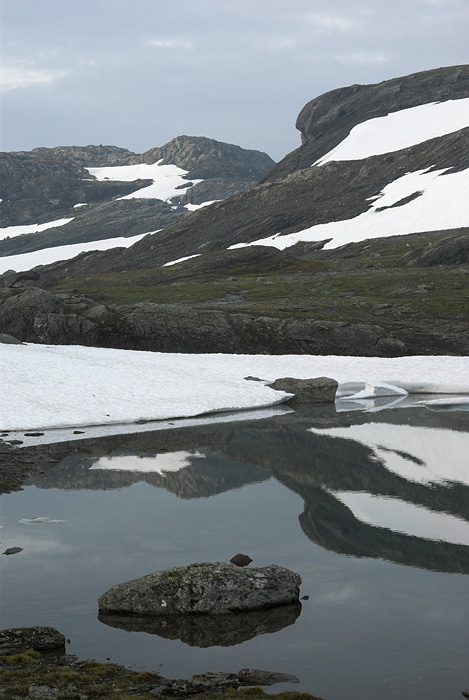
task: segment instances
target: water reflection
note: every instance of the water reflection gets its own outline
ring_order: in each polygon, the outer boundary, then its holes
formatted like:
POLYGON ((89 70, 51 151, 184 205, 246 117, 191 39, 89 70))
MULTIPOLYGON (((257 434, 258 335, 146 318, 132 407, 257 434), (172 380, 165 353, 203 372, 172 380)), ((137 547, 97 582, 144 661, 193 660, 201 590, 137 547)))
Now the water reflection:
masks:
POLYGON ((301 612, 301 604, 295 604, 262 611, 224 615, 179 615, 154 617, 134 615, 111 615, 99 614, 98 619, 108 626, 122 629, 126 631, 144 632, 173 640, 178 639, 187 645, 203 648, 215 646, 232 646, 240 644, 259 635, 274 633, 294 624, 301 612))
POLYGON ((121 437, 122 444, 116 448, 115 442, 89 441, 89 454, 76 454, 64 458, 59 470, 44 475, 36 481, 38 487, 105 489, 121 488, 141 480, 183 498, 200 498, 223 493, 250 483, 258 483, 273 477, 304 499, 304 510, 299 519, 302 530, 310 540, 329 550, 358 557, 382 558, 392 562, 443 572, 469 573, 469 480, 465 458, 469 451, 469 436, 464 415, 431 413, 424 409, 400 409, 377 415, 334 413, 330 407, 322 407, 312 416, 307 412, 284 415, 272 420, 213 427, 204 431, 170 431, 166 434, 121 437), (96 446, 113 445, 108 454, 96 454, 96 446))

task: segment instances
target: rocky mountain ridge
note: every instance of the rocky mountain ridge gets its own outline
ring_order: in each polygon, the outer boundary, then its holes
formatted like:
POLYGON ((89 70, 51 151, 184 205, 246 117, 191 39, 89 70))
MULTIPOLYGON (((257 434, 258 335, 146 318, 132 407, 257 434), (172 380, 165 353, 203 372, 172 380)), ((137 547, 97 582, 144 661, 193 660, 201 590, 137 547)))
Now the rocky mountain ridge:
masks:
MULTIPOLYGON (((30 281, 56 295, 83 295, 102 308, 106 331, 79 321, 51 326, 47 332, 14 326, 19 338, 44 342, 121 343, 117 346, 175 351, 272 352, 379 354, 467 353, 469 346, 469 330, 467 326, 467 280, 469 257, 469 221, 461 216, 452 224, 436 226, 425 211, 426 183, 435 181, 439 188, 438 212, 465 212, 461 184, 457 193, 442 183, 463 182, 469 169, 469 114, 466 126, 396 150, 310 167, 312 162, 323 156, 357 124, 380 115, 437 100, 455 101, 469 98, 469 65, 432 70, 370 86, 353 86, 322 95, 306 105, 299 118, 305 142, 294 158, 290 155, 263 177, 261 183, 171 222, 173 208, 164 202, 139 201, 139 222, 132 215, 135 201, 114 201, 100 225, 105 234, 142 231, 154 219, 154 206, 168 207, 166 227, 125 249, 81 253, 78 257, 40 267, 30 281), (370 238, 359 237, 340 247, 340 236, 328 250, 330 224, 352 225, 366 215, 371 227, 370 238), (307 231, 319 226, 322 236, 297 238, 285 251, 262 247, 230 249, 274 236, 281 244, 292 233, 307 231), (388 212, 400 214, 388 228, 384 238, 381 223, 388 212), (403 195, 385 196, 386 190, 408 180, 403 195), (416 202, 421 213, 406 214, 416 202), (175 266, 162 266, 191 257, 175 266), (427 230, 418 223, 429 220, 427 230)), ((218 175, 221 161, 247 175, 258 156, 245 168, 238 162, 239 150, 233 149, 228 157, 222 147, 201 154, 202 142, 180 137, 161 149, 153 149, 145 158, 174 161, 178 153, 178 163, 187 169, 191 158, 199 158, 188 176, 218 175)), ((19 319, 34 313, 33 297, 39 302, 37 293, 12 291, 24 285, 21 275, 4 277, 2 330, 12 333, 10 305, 16 306, 19 319), (22 298, 28 311, 21 314, 22 298)), ((52 230, 28 236, 29 246, 53 245, 57 233, 52 230)), ((65 227, 78 240, 88 232, 79 215, 65 227)), ((96 153, 104 160, 122 158, 129 164, 134 156, 115 150, 96 153)), ((20 242, 2 241, 0 247, 11 255, 20 242)), ((191 188, 180 198, 194 197, 207 180, 191 188)))
POLYGON ((0 241, 0 254, 9 255, 32 251, 47 247, 120 236, 128 237, 165 227, 188 212, 186 205, 221 199, 254 185, 274 163, 267 154, 201 137, 180 136, 161 148, 154 148, 142 154, 112 146, 101 146, 38 148, 29 152, 7 153, 0 154, 0 223, 2 227, 43 223, 63 218, 74 218, 69 224, 37 234, 32 233, 0 241), (150 184, 151 180, 135 179, 129 182, 114 180, 98 180, 90 174, 87 168, 126 166, 159 162, 163 165, 174 165, 187 171, 183 178, 188 187, 169 201, 154 198, 118 199, 150 184), (194 184, 190 180, 203 180, 194 184))

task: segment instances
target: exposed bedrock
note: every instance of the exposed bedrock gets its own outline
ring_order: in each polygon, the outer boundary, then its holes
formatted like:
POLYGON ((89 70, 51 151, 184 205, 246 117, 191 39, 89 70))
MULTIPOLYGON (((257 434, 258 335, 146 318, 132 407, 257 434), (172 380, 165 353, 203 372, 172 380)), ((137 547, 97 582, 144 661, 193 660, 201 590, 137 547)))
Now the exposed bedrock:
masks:
POLYGON ((357 84, 333 90, 310 101, 302 109, 297 117, 296 127, 301 133, 302 145, 284 158, 263 177, 263 182, 275 180, 296 171, 310 166, 340 143, 350 132, 354 126, 373 118, 385 116, 389 113, 428 103, 469 97, 469 66, 461 65, 441 68, 400 77, 372 85, 361 85, 357 84))
POLYGON ((193 564, 152 573, 137 579, 116 585, 98 599, 100 613, 112 613, 160 616, 187 614, 218 615, 264 610, 299 602, 299 587, 301 583, 301 577, 292 571, 274 564, 260 568, 243 569, 223 562, 210 562, 193 564))
MULTIPOLYGON (((80 295, 66 293, 55 295, 34 286, 0 288, 0 333, 7 333, 25 342, 80 345, 166 352, 208 352, 288 354, 328 354, 393 357, 407 354, 407 347, 402 341, 393 337, 378 325, 290 318, 258 317, 215 310, 203 310, 180 304, 157 304, 146 302, 128 306, 105 306, 80 295)), ((29 285, 27 280, 20 283, 29 285)))

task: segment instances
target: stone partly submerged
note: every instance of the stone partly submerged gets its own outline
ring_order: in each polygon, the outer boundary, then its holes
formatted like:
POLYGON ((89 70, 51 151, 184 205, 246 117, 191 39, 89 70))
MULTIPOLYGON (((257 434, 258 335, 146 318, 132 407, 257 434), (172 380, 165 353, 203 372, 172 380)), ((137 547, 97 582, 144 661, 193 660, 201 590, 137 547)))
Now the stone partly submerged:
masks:
POLYGON ((322 377, 306 379, 298 379, 290 377, 278 378, 275 382, 267 385, 274 389, 294 394, 292 398, 288 399, 288 403, 299 403, 303 404, 316 403, 333 403, 335 399, 338 386, 338 381, 327 377, 322 377))
POLYGON ((52 627, 36 627, 15 628, 0 630, 0 656, 15 654, 28 650, 33 650, 42 653, 65 653, 65 636, 52 627))
POLYGON ((109 613, 163 616, 185 614, 219 615, 264 610, 298 602, 301 577, 292 571, 274 564, 261 568, 243 569, 230 564, 217 562, 213 563, 198 563, 153 573, 115 586, 98 599, 100 613, 109 613))

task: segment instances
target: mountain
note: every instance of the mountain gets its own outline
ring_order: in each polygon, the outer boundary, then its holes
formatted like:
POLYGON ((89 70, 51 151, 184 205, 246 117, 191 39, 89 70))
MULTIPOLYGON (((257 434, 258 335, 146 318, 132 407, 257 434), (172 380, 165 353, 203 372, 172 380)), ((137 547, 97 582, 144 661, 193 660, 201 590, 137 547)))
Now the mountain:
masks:
POLYGON ((0 206, 0 235, 0 255, 9 256, 53 247, 121 237, 130 238, 163 228, 207 202, 221 199, 252 186, 275 164, 267 154, 201 137, 180 136, 164 146, 139 154, 112 146, 38 148, 25 152, 0 154, 1 201, 0 206))
MULTIPOLYGON (((258 185, 201 208, 127 247, 90 252, 35 269, 33 273, 3 276, 3 286, 10 290, 0 312, 0 329, 13 328, 20 338, 50 342, 72 342, 171 351, 284 352, 379 355, 468 353, 469 343, 467 319, 467 280, 469 252, 469 66, 458 66, 419 73, 373 85, 341 88, 314 99, 302 109, 297 124, 302 134, 302 146, 261 176, 258 185), (24 291, 27 313, 18 289, 25 284, 44 288, 24 291), (49 320, 53 307, 62 320, 52 328, 49 320), (45 322, 35 320, 39 311, 45 322)), ((174 154, 161 150, 147 157, 174 159, 174 154)), ((194 181, 204 173, 195 169, 189 172, 194 181)), ((197 183, 182 196, 195 196, 197 183)), ((10 256, 11 268, 19 258, 10 256)), ((104 170, 92 174, 106 177, 104 170)), ((72 222, 61 228, 71 230, 72 222)))

